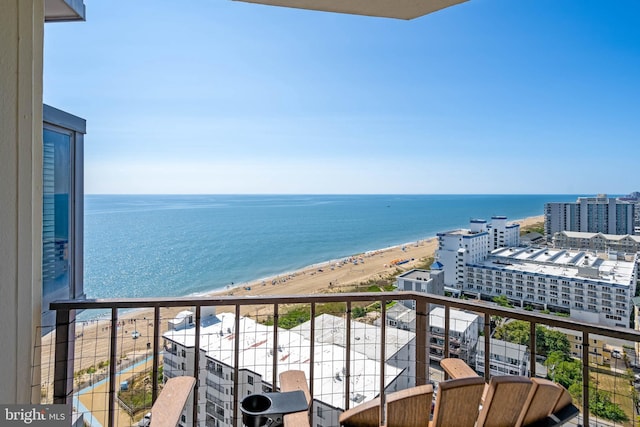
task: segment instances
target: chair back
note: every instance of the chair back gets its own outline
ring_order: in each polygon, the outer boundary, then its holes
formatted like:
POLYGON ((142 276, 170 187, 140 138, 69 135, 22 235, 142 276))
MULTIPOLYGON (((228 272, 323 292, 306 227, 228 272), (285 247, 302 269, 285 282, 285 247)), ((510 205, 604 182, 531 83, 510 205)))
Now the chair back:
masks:
POLYGON ((429 384, 403 390, 390 394, 387 403, 387 427, 416 427, 423 426, 428 427, 433 398, 433 387, 429 384))
POLYGON ((562 394, 563 388, 554 382, 545 379, 531 378, 534 385, 534 390, 527 408, 522 412, 519 424, 526 426, 531 425, 545 419, 552 414, 556 405, 562 394))
MULTIPOLYGON (((428 427, 433 393, 433 389, 432 385, 423 385, 392 393, 387 395, 387 411, 386 418, 388 427, 428 427)), ((342 413, 339 418, 340 425, 347 427, 378 427, 380 424, 380 398, 377 398, 357 406, 342 413)))
POLYGON ((453 379, 440 382, 437 395, 433 416, 432 427, 446 427, 450 426, 463 427, 473 427, 478 417, 479 409, 485 385, 483 377, 467 377, 465 378, 453 379))
POLYGON ((528 378, 520 376, 495 376, 491 378, 477 422, 477 427, 519 427, 521 420, 521 414, 526 408, 532 397, 530 394, 534 391, 533 382, 528 378))

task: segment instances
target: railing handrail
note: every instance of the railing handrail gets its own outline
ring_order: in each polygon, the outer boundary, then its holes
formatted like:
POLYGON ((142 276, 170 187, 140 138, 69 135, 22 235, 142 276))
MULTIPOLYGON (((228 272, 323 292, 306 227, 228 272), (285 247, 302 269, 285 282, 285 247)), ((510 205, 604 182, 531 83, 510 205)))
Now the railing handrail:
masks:
POLYGON ((451 297, 440 296, 413 291, 398 291, 394 292, 377 292, 339 293, 307 295, 245 296, 240 297, 226 296, 194 297, 119 298, 74 300, 58 300, 50 303, 50 309, 58 311, 93 309, 163 308, 193 306, 231 306, 316 303, 356 301, 381 301, 412 300, 421 301, 425 303, 448 306, 483 314, 489 316, 500 316, 518 320, 529 321, 550 326, 563 328, 632 341, 640 342, 640 332, 629 328, 605 326, 550 314, 539 313, 517 308, 509 308, 475 300, 463 300, 451 297))

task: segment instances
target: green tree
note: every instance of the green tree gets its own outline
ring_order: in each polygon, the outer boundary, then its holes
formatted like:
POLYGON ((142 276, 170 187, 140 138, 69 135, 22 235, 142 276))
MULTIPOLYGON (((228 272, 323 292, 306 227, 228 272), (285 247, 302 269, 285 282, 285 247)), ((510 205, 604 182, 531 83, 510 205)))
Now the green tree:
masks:
POLYGON ((582 382, 582 366, 580 361, 571 358, 565 353, 559 351, 555 351, 550 353, 544 363, 548 370, 547 377, 553 381, 560 384, 566 388, 570 388, 571 385, 575 383, 582 382))
POLYGON ((590 390, 590 395, 589 404, 591 412, 597 416, 614 421, 628 421, 628 417, 618 404, 613 403, 609 393, 601 390, 590 390))
POLYGON ((529 323, 524 321, 515 320, 503 324, 497 327, 494 333, 495 338, 523 345, 529 345, 529 323))
MULTIPOLYGON (((536 353, 540 355, 545 356, 553 352, 560 352, 568 356, 570 353, 570 346, 567 336, 561 332, 552 330, 542 325, 536 325, 536 353)), ((514 320, 497 326, 493 336, 496 338, 519 344, 529 346, 530 336, 530 326, 528 322, 518 320, 514 320)))
POLYGON ((537 353, 545 356, 553 352, 560 352, 568 355, 570 352, 570 345, 567 336, 561 332, 549 329, 543 326, 539 325, 536 328, 536 337, 537 353))
POLYGON ((360 307, 354 307, 352 310, 352 317, 354 318, 358 318, 363 317, 366 315, 366 311, 364 308, 360 307))

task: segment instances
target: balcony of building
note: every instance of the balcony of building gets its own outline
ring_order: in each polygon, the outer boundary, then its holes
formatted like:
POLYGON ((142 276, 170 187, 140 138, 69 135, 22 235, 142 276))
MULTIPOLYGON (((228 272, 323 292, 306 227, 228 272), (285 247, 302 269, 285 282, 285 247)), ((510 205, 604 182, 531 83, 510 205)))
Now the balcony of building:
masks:
MULTIPOLYGON (((479 334, 491 336, 492 316, 527 322, 532 332, 540 325, 571 330, 588 344, 596 337, 620 347, 620 358, 612 358, 609 365, 591 363, 589 346, 583 346, 580 357, 567 356, 548 364, 550 354, 542 354, 535 333, 529 335, 526 347, 539 350, 527 353, 530 375, 564 381, 582 413, 576 422, 581 425, 636 425, 637 392, 634 386, 635 348, 640 339, 640 332, 621 328, 609 328, 573 321, 564 317, 503 308, 478 302, 409 292, 385 293, 340 293, 309 296, 121 299, 55 302, 51 305, 57 315, 55 333, 44 338, 42 345, 42 375, 41 394, 43 402, 66 403, 86 420, 105 426, 136 425, 160 395, 167 380, 178 377, 195 377, 194 393, 178 416, 180 425, 240 426, 241 416, 238 403, 245 395, 280 389, 278 374, 288 370, 303 370, 306 376, 312 403, 310 414, 311 425, 332 426, 344 410, 395 391, 422 384, 443 381, 447 377, 430 357, 434 353, 455 355, 456 349, 446 327, 440 345, 433 345, 429 330, 429 314, 434 305, 444 307, 444 323, 448 328, 451 309, 470 311, 481 317, 479 334), (383 321, 388 307, 401 300, 411 300, 416 306, 416 333, 393 328, 383 321), (193 311, 192 320, 175 328, 175 316, 186 309, 193 311), (561 374, 559 360, 571 364, 573 371, 561 374), (607 413, 602 410, 603 402, 618 412, 607 413), (74 310, 84 310, 79 319, 74 316, 74 310), (568 385, 563 375, 573 375, 568 385)), ((490 340, 484 340, 484 367, 490 364, 490 340)), ((491 373, 481 373, 488 380, 491 373)))

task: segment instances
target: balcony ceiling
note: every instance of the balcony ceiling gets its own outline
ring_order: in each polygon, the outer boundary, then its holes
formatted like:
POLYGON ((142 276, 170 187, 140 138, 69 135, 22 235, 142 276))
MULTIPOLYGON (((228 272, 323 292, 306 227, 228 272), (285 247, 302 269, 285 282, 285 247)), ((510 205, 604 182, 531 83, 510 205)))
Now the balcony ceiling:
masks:
POLYGON ((45 22, 79 21, 85 21, 85 6, 83 0, 45 0, 45 22))
POLYGON ((235 0, 260 4, 314 10, 372 16, 393 18, 409 20, 467 1, 468 0, 235 0))

